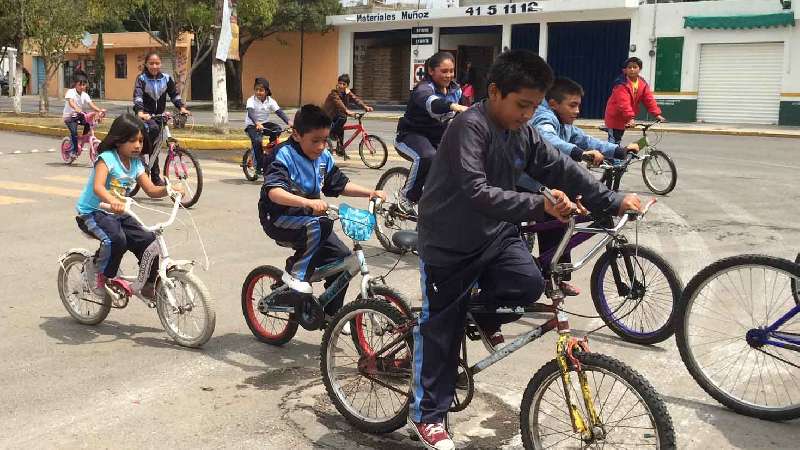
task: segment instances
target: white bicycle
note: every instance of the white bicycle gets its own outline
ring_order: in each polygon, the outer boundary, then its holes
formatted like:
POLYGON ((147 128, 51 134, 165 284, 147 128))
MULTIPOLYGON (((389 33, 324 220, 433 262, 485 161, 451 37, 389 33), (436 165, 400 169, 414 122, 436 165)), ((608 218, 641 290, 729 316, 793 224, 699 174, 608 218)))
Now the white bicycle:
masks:
MULTIPOLYGON (((200 347, 210 339, 215 327, 215 313, 211 296, 206 286, 193 272, 195 261, 171 259, 163 234, 165 229, 174 223, 181 201, 181 194, 177 194, 168 220, 151 226, 146 226, 131 207, 138 204, 131 198, 126 198, 125 212, 146 229, 155 233, 156 238, 144 252, 141 259, 137 276, 125 276, 120 272, 121 279, 132 282, 130 291, 125 291, 118 287, 106 287, 103 295, 98 295, 94 289, 97 271, 96 261, 97 253, 81 248, 70 249, 59 257, 58 290, 63 304, 72 317, 80 323, 88 325, 100 324, 107 316, 112 308, 122 309, 126 307, 131 297, 136 296, 151 308, 155 308, 162 324, 171 338, 180 345, 188 347, 200 347), (155 282, 155 295, 152 300, 141 294, 152 268, 158 262, 158 275, 155 282)), ((110 205, 102 202, 99 208, 110 212, 110 205)), ((93 240, 97 239, 84 231, 84 236, 93 240)))

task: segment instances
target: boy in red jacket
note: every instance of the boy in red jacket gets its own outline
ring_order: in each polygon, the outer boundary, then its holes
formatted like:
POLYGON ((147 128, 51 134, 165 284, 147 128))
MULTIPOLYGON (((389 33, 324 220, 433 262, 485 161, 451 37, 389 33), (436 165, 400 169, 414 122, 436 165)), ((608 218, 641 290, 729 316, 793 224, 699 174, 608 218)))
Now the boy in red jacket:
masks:
POLYGON ((649 86, 644 79, 639 76, 643 63, 638 57, 631 57, 626 60, 623 69, 623 74, 615 80, 614 86, 605 111, 605 124, 609 129, 609 142, 620 143, 626 127, 633 126, 635 118, 639 111, 639 103, 643 102, 649 113, 661 121, 667 120, 661 114, 661 110, 658 105, 649 86))

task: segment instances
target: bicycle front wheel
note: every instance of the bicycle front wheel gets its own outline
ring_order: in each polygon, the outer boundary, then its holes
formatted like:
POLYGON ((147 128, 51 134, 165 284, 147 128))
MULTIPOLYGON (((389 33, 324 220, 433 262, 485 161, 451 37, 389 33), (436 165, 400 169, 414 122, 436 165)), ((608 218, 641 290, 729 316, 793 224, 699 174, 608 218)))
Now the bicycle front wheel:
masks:
POLYGON ((676 271, 666 260, 652 249, 627 243, 614 251, 608 251, 598 258, 591 275, 591 294, 596 309, 602 319, 611 330, 625 340, 639 344, 654 344, 668 339, 674 332, 674 322, 682 291, 682 283, 676 271))
POLYGON ((649 157, 644 160, 642 166, 642 174, 645 185, 654 193, 660 195, 665 195, 671 192, 675 187, 677 180, 677 172, 675 164, 667 154, 659 150, 653 150, 649 152, 649 157))
POLYGON ((583 433, 574 431, 571 410, 581 417, 586 427, 591 428, 591 420, 576 369, 570 361, 570 384, 565 383, 557 360, 551 360, 537 372, 527 385, 521 405, 520 418, 520 430, 525 449, 566 448, 641 448, 672 449, 676 448, 674 428, 666 405, 655 390, 644 377, 620 361, 605 355, 590 353, 575 353, 586 379, 587 387, 600 423, 583 433))
POLYGON ((168 271, 168 276, 174 285, 172 292, 176 305, 172 305, 167 297, 167 287, 160 279, 156 288, 157 296, 156 302, 159 319, 170 337, 181 346, 196 348, 206 343, 212 335, 215 327, 215 312, 210 293, 201 280, 190 272, 178 269, 168 271))
POLYGON ((385 165, 388 157, 388 150, 386 144, 380 137, 373 135, 368 135, 370 136, 363 138, 359 144, 359 154, 362 161, 368 168, 379 169, 385 165))
POLYGON ((243 154, 241 166, 245 177, 249 181, 255 181, 258 179, 258 175, 253 157, 253 150, 249 149, 246 149, 243 154))
POLYGON ((741 255, 720 260, 701 270, 688 284, 682 299, 676 331, 676 342, 682 359, 690 373, 700 386, 716 400, 738 413, 768 420, 788 420, 800 417, 800 385, 796 382, 800 375, 800 352, 779 345, 788 341, 797 342, 800 331, 800 314, 792 315, 788 312, 799 304, 793 294, 791 284, 800 278, 800 267, 791 261, 762 255, 741 255), (786 320, 781 326, 768 330, 779 319, 786 320))
POLYGON ((164 168, 164 176, 173 182, 182 184, 185 190, 185 196, 182 197, 181 203, 185 208, 189 208, 196 204, 200 197, 203 187, 203 179, 202 170, 196 157, 189 150, 176 146, 173 155, 167 158, 164 168))
POLYGON ((411 395, 410 388, 411 373, 412 337, 406 326, 409 318, 403 316, 395 306, 383 300, 368 299, 355 301, 344 306, 336 315, 325 330, 321 346, 321 371, 326 390, 337 410, 355 427, 362 431, 372 433, 387 433, 403 427, 406 423, 411 395), (360 322, 359 333, 359 343, 353 339, 352 330, 348 331, 346 327, 356 321, 360 322))
POLYGON ((382 204, 376 216, 377 222, 376 234, 382 246, 387 250, 394 253, 401 253, 400 249, 395 246, 392 241, 392 237, 396 231, 416 229, 417 214, 410 208, 403 208, 404 200, 402 190, 406 183, 410 171, 404 167, 393 167, 383 173, 376 185, 376 190, 384 190, 387 195, 387 201, 382 204))

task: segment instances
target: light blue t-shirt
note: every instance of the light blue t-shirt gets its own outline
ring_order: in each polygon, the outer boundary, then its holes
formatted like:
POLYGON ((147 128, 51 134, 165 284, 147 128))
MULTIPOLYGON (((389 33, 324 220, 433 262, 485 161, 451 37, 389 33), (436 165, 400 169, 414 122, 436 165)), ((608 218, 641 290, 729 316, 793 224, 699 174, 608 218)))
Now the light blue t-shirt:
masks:
MULTIPOLYGON (((130 167, 126 169, 122 163, 116 150, 109 150, 101 153, 99 157, 106 165, 109 171, 105 186, 108 191, 113 195, 123 199, 135 184, 137 177, 144 172, 144 167, 140 159, 134 158, 130 160, 130 167)), ((93 169, 88 181, 81 194, 77 203, 76 208, 79 214, 88 214, 99 209, 100 198, 94 192, 95 169, 93 169)))

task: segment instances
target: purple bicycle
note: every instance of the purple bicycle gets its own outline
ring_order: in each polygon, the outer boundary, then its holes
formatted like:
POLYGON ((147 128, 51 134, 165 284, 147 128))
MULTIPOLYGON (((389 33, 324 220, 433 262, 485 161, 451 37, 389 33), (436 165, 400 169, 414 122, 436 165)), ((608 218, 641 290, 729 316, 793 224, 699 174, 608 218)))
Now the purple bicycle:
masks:
POLYGON ((676 331, 676 342, 683 361, 695 381, 713 398, 738 413, 767 420, 788 420, 800 418, 800 281, 800 253, 794 261, 769 256, 749 254, 724 258, 704 268, 689 282, 680 303, 676 331))
MULTIPOLYGON (((650 248, 629 242, 616 226, 612 217, 577 216, 576 223, 591 223, 587 226, 575 227, 575 232, 569 240, 558 246, 545 251, 534 259, 547 279, 553 255, 566 253, 597 235, 604 236, 584 256, 574 262, 558 264, 570 272, 580 269, 604 249, 594 266, 591 276, 591 296, 599 316, 610 329, 624 340, 639 344, 654 344, 668 339, 674 332, 674 323, 683 286, 678 274, 668 261, 650 248)), ((536 233, 558 229, 568 229, 566 224, 554 220, 548 222, 521 225, 520 229, 523 239, 532 251, 536 233)), ((646 209, 656 202, 651 199, 646 209)))

